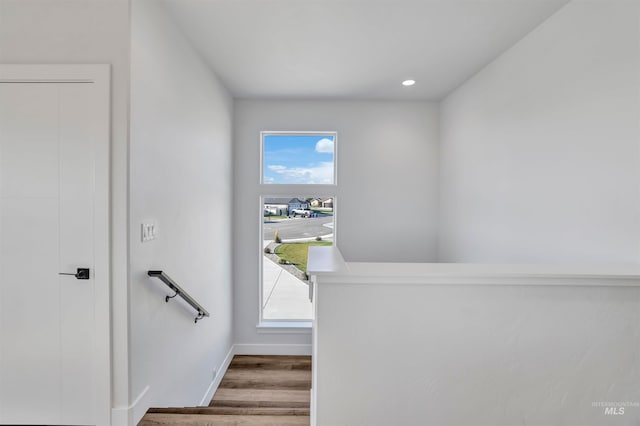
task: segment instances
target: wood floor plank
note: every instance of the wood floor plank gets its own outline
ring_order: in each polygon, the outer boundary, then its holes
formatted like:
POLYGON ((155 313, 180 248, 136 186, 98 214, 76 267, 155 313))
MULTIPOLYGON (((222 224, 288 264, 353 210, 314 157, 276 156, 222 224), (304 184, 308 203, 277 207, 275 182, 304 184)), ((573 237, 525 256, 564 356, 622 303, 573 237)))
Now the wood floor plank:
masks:
POLYGON ((220 386, 222 388, 243 388, 266 389, 311 389, 311 375, 309 371, 291 370, 273 370, 251 369, 230 369, 224 376, 220 386))
POLYGON ((259 415, 282 416, 310 416, 310 408, 276 407, 257 407, 253 406, 237 407, 226 407, 214 406, 212 407, 180 407, 158 408, 152 408, 147 411, 150 413, 159 413, 190 414, 207 414, 211 415, 215 414, 226 415, 259 415))
POLYGON ((266 356, 244 355, 240 355, 234 357, 230 365, 229 369, 240 368, 250 368, 273 369, 311 370, 311 356, 266 356))
POLYGON ((310 407, 310 390, 275 390, 251 389, 219 388, 216 392, 209 406, 246 406, 269 407, 310 407))
POLYGON ((174 426, 178 425, 185 426, 308 426, 311 419, 307 416, 251 416, 219 415, 175 414, 151 413, 147 413, 137 426, 174 426))

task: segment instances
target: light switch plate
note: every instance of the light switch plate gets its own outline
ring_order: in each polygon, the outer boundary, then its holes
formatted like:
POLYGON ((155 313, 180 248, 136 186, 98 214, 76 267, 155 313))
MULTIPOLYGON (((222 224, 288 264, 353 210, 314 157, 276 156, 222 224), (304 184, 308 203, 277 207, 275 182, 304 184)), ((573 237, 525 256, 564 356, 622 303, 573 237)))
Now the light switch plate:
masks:
POLYGON ((155 239, 157 235, 157 225, 153 220, 148 222, 143 222, 141 226, 141 238, 142 242, 146 242, 155 239))

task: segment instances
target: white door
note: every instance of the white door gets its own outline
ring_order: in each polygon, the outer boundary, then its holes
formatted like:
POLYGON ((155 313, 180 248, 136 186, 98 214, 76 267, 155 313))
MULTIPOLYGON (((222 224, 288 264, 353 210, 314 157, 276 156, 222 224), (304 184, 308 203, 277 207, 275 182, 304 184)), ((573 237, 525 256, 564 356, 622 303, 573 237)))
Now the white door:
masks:
POLYGON ((94 425, 108 421, 109 396, 108 160, 109 132, 108 66, 0 66, 0 424, 94 425), (76 273, 78 268, 89 268, 89 276, 86 280, 58 273, 76 273))

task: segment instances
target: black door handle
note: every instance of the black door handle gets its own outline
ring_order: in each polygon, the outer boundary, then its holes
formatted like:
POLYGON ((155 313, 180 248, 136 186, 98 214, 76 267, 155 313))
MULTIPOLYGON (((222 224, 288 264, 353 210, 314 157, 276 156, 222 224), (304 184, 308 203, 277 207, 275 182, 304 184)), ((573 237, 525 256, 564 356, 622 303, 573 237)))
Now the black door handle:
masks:
POLYGON ((88 268, 77 268, 77 272, 75 274, 73 273, 59 273, 59 275, 67 275, 74 276, 76 279, 81 280, 89 280, 90 278, 90 269, 88 268))

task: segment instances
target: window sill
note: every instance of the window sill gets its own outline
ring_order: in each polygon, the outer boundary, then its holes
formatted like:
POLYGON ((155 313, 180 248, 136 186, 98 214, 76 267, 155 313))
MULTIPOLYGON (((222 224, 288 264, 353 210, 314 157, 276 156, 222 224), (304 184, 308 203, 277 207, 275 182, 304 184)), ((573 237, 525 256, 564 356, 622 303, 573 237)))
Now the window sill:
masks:
POLYGON ((256 326, 257 332, 266 334, 270 333, 291 334, 310 334, 312 330, 312 321, 263 321, 256 326))

